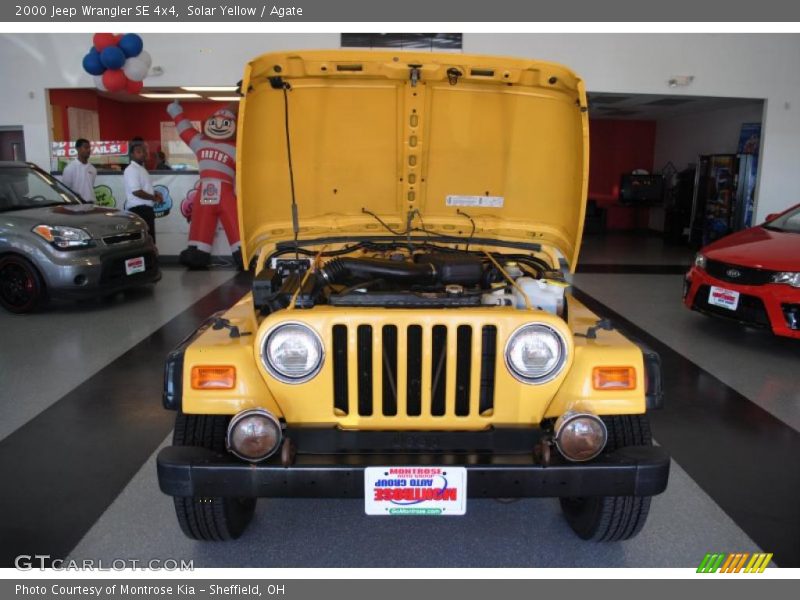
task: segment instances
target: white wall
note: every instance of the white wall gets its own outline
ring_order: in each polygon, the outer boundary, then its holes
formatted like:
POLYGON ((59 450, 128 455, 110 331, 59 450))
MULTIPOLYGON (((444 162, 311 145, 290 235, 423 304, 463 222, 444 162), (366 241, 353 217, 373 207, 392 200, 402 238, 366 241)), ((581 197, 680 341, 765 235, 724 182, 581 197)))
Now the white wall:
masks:
MULTIPOLYGON (((695 80, 685 94, 767 99, 762 142, 764 146, 757 213, 760 217, 797 202, 795 176, 800 156, 800 34, 464 34, 464 51, 532 57, 564 63, 583 76, 590 91, 634 93, 673 93, 666 81, 673 75, 695 75, 695 80)), ((4 111, 0 125, 21 123, 25 129, 27 158, 45 165, 48 161, 48 125, 44 89, 51 87, 91 87, 91 78, 82 71, 81 60, 91 43, 90 34, 5 34, 0 37, 0 79, 6 83, 0 96, 4 111)), ((223 84, 237 81, 248 58, 271 50, 293 48, 338 48, 339 34, 144 34, 145 47, 166 72, 160 79, 147 80, 150 85, 223 84)))
POLYGON ((758 123, 762 121, 763 107, 761 103, 750 103, 723 109, 700 112, 672 118, 657 120, 654 159, 654 166, 656 170, 660 169, 670 160, 678 170, 683 170, 690 163, 696 163, 699 154, 721 154, 737 152, 740 131, 742 123, 758 123))

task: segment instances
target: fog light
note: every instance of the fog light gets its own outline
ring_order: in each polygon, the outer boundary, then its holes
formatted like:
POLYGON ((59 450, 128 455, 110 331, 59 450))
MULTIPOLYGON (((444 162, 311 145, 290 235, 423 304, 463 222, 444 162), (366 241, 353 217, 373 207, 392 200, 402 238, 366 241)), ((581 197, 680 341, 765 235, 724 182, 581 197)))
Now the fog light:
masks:
POLYGON ((793 330, 797 330, 800 329, 800 304, 783 304, 782 307, 785 319, 789 328, 793 330))
POLYGON ((227 446, 229 451, 238 457, 251 462, 257 462, 265 459, 271 455, 279 448, 282 437, 281 425, 276 417, 266 410, 260 409, 250 409, 239 413, 233 417, 228 427, 227 438, 227 446))
POLYGON ((569 460, 579 462, 590 460, 598 455, 604 449, 607 439, 607 428, 600 418, 592 414, 569 411, 559 417, 555 424, 555 444, 560 453, 569 460))

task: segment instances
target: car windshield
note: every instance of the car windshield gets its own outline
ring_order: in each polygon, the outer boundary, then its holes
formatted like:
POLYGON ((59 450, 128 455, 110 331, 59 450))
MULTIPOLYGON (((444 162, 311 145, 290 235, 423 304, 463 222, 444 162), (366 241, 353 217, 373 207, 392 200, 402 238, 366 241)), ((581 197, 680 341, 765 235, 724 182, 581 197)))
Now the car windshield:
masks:
POLYGON ((80 200, 65 186, 56 180, 37 170, 29 167, 21 166, 17 167, 6 167, 0 168, 0 212, 19 210, 67 204, 81 204, 80 200))
POLYGON ((764 225, 767 229, 795 233, 800 233, 800 207, 797 208, 786 213, 764 225))

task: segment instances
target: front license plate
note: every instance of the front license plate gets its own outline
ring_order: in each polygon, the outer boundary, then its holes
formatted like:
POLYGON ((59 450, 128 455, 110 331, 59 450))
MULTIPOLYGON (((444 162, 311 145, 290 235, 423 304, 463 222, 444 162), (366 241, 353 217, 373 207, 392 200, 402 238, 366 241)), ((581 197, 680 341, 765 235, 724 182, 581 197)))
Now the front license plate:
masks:
POLYGON ((365 469, 365 511, 367 515, 428 515, 433 516, 464 515, 466 511, 467 473, 465 467, 454 467, 409 466, 405 467, 369 467, 365 469))
POLYGON ((709 304, 725 308, 733 311, 737 310, 740 294, 739 292, 715 286, 711 286, 708 300, 709 304))
POLYGON ((130 275, 146 271, 145 270, 145 262, 144 257, 138 257, 125 260, 125 267, 126 275, 130 275))

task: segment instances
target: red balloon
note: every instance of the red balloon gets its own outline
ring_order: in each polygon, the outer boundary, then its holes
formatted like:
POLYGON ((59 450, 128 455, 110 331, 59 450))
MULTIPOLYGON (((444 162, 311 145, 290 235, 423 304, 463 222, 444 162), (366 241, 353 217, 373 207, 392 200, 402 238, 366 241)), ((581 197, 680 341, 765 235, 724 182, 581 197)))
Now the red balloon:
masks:
POLYGON ((113 35, 114 41, 114 45, 119 45, 120 42, 124 34, 115 34, 113 35))
POLYGON ((126 91, 131 94, 138 94, 142 90, 143 86, 143 81, 136 81, 128 79, 126 86, 126 91))
POLYGON ((126 89, 129 81, 121 69, 109 69, 104 72, 102 76, 102 83, 109 92, 118 92, 126 89))
POLYGON ((98 33, 93 36, 93 42, 94 46, 98 52, 100 52, 107 47, 112 46, 117 44, 118 42, 117 36, 111 33, 98 33))

